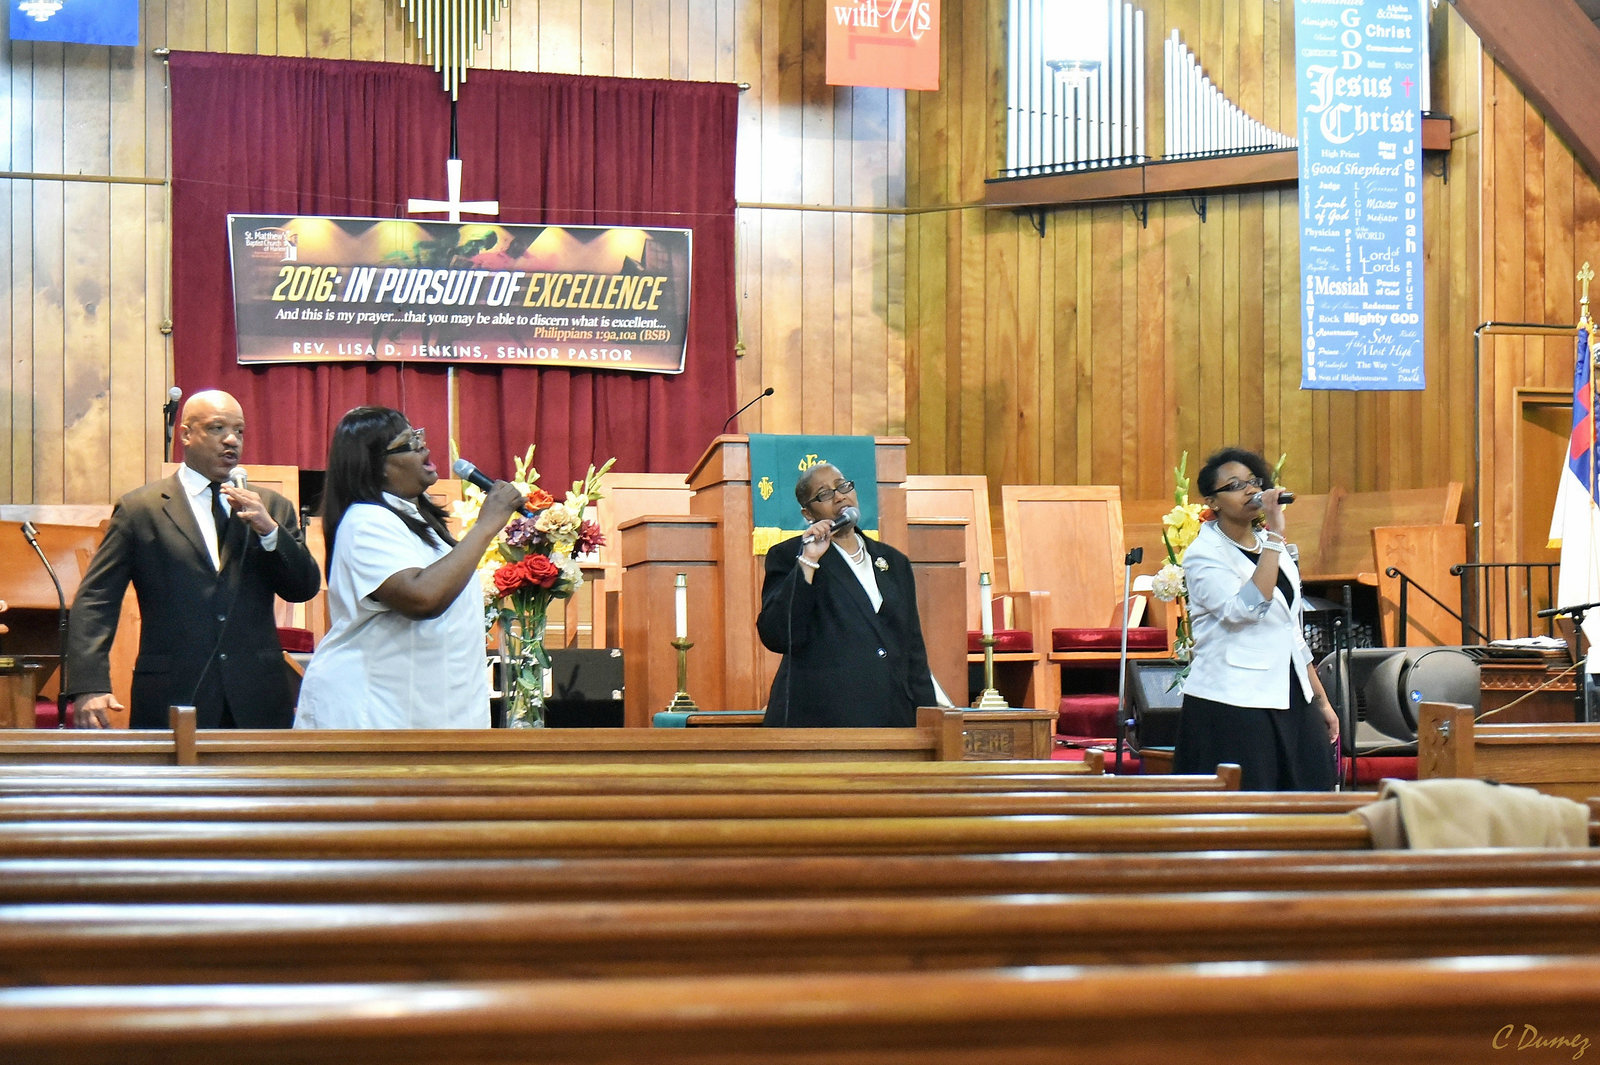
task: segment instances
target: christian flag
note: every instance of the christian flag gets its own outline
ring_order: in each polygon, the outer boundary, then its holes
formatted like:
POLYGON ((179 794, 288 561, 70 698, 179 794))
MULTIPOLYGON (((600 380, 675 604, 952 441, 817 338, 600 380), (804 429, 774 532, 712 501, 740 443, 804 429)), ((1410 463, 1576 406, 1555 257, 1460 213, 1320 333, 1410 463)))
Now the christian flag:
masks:
MULTIPOLYGON (((1561 559, 1556 605, 1567 606, 1600 602, 1600 500, 1596 494, 1597 482, 1594 409, 1594 385, 1591 372, 1590 331, 1594 325, 1586 318, 1580 325, 1577 338, 1572 409, 1573 415, 1567 459, 1561 474, 1550 532, 1550 547, 1560 547, 1561 559)), ((1591 648, 1589 671, 1598 672, 1596 649, 1600 647, 1600 610, 1586 616, 1584 629, 1591 648)))

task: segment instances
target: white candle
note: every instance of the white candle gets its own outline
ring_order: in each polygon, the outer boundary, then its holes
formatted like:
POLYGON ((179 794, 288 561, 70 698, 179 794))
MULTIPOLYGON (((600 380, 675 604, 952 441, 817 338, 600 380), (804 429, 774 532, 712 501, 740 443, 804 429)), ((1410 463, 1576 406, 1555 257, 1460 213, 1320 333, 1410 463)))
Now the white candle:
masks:
POLYGON ((985 637, 993 637, 993 614, 991 578, 988 572, 981 572, 979 581, 981 593, 981 618, 982 632, 985 637))
POLYGON ((684 641, 687 637, 687 603, 686 574, 679 572, 675 578, 675 635, 677 639, 684 641))

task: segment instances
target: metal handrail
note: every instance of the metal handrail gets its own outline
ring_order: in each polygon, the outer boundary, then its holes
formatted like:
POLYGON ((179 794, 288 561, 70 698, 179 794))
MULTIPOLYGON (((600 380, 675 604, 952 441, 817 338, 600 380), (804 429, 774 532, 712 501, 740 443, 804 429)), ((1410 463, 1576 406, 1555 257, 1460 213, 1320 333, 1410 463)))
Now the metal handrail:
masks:
POLYGON ((1453 608, 1441 600, 1420 583, 1396 567, 1391 566, 1386 568, 1385 576, 1400 579, 1398 614, 1398 646, 1403 647, 1407 646, 1408 630, 1408 596, 1410 587, 1415 586, 1418 591, 1462 624, 1463 644, 1469 631, 1475 634, 1484 643, 1490 642, 1489 637, 1478 629, 1453 608))
MULTIPOLYGON (((1555 602, 1556 575, 1560 563, 1513 562, 1509 563, 1468 562, 1452 565, 1450 572, 1459 579, 1463 615, 1468 614, 1482 623, 1487 633, 1470 624, 1462 615, 1462 643, 1467 645, 1474 634, 1484 642, 1491 642, 1497 629, 1496 620, 1504 622, 1500 632, 1505 637, 1534 634, 1536 610, 1532 595, 1535 571, 1543 571, 1546 602, 1555 602), (1513 599, 1518 598, 1513 592, 1522 589, 1521 602, 1522 624, 1518 629, 1513 627, 1513 599), (1495 598, 1496 583, 1500 592, 1500 604, 1497 609, 1495 598), (1521 573, 1520 580, 1513 584, 1513 573, 1521 573)), ((1544 619, 1545 634, 1555 636, 1554 619, 1544 619)))

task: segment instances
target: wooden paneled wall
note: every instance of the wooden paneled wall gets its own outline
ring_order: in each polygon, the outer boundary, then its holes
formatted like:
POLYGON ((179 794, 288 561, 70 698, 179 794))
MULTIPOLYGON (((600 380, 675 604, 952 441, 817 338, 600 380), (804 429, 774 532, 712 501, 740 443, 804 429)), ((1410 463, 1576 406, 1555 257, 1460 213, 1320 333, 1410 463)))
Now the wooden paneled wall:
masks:
MULTIPOLYGON (((1049 210, 1042 237, 1026 216, 977 209, 912 215, 907 256, 915 373, 908 387, 908 428, 916 472, 984 473, 994 482, 1116 483, 1133 500, 1170 496, 1173 467, 1182 450, 1197 458, 1228 442, 1287 457, 1285 482, 1308 491, 1405 487, 1472 479, 1472 330, 1478 319, 1474 267, 1477 260, 1477 44, 1452 12, 1434 13, 1435 110, 1452 112, 1459 137, 1450 155, 1448 183, 1437 159, 1424 181, 1428 388, 1420 393, 1361 393, 1299 390, 1297 199, 1293 186, 1206 197, 1204 220, 1190 198, 1151 202, 1146 227, 1125 204, 1049 210)), ((1229 98, 1273 128, 1293 131, 1295 99, 1292 4, 1228 0, 1145 0, 1148 62, 1160 64, 1161 38, 1176 27, 1229 98)), ((988 161, 998 157, 992 99, 1001 91, 992 67, 981 77, 980 50, 999 48, 1001 0, 984 20, 967 13, 964 37, 949 31, 948 78, 939 94, 923 94, 908 107, 911 203, 978 200, 988 161)), ((1158 96, 1150 113, 1150 145, 1159 154, 1161 119, 1158 96)))
MULTIPOLYGON (((1447 4, 1434 13, 1435 108, 1456 118, 1447 180, 1436 165, 1425 181, 1429 387, 1424 393, 1309 393, 1298 390, 1295 191, 1289 187, 1206 197, 1204 222, 1187 199, 1152 203, 1146 227, 1123 205, 1049 209, 1042 238, 1025 217, 977 206, 1002 149, 1004 0, 943 0, 942 87, 933 93, 826 87, 821 4, 815 0, 510 0, 477 63, 495 68, 750 82, 741 104, 737 188, 741 395, 772 385, 778 392, 742 419, 745 430, 910 434, 913 472, 987 473, 992 482, 1120 483, 1128 499, 1166 496, 1175 457, 1235 441, 1288 457, 1287 480, 1304 490, 1396 488, 1474 478, 1472 327, 1487 317, 1572 313, 1566 281, 1583 226, 1594 226, 1594 189, 1495 71, 1447 4)), ((418 62, 422 53, 390 0, 143 0, 145 37, 138 49, 8 44, 4 86, 7 125, 0 188, 0 327, 11 348, 0 378, 0 502, 104 502, 155 473, 160 460, 160 404, 169 380, 162 324, 168 309, 164 69, 150 47, 418 62)), ((1267 123, 1286 128, 1293 108, 1292 2, 1281 0, 1142 0, 1153 59, 1169 29, 1178 28, 1228 95, 1267 123)), ((1493 475, 1499 401, 1509 387, 1562 381, 1567 366, 1501 341, 1485 359, 1484 466, 1493 475)), ((1159 83, 1149 117, 1159 146, 1159 83)), ((1496 496, 1485 517, 1504 518, 1496 496)))
MULTIPOLYGON (((1600 272, 1600 189, 1499 66, 1486 59, 1483 64, 1483 145, 1482 320, 1495 322, 1571 324, 1577 321, 1580 289, 1574 277, 1585 260, 1600 272)), ((1533 493, 1524 493, 1517 446, 1522 429, 1516 389, 1545 386, 1571 394, 1575 344, 1571 335, 1553 337, 1497 330, 1483 338, 1481 380, 1483 557, 1490 560, 1541 559, 1536 545, 1517 544, 1518 522, 1535 529, 1548 526, 1548 515, 1524 514, 1533 493)), ((1592 314, 1600 312, 1600 285, 1591 284, 1592 314)))

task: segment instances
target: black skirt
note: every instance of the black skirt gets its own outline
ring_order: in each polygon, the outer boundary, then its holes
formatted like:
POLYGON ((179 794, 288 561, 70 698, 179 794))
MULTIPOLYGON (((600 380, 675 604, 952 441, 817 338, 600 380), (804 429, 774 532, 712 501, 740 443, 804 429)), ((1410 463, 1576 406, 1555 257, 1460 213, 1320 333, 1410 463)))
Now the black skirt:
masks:
POLYGON ((1305 700, 1296 677, 1290 675, 1289 709, 1283 710, 1235 706, 1190 695, 1184 695, 1174 755, 1174 773, 1212 775, 1219 764, 1234 763, 1242 767, 1241 790, 1332 791, 1336 778, 1336 751, 1321 714, 1305 700))

